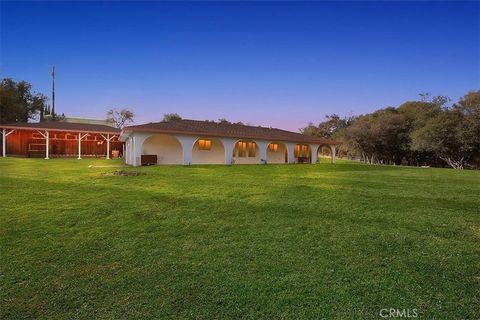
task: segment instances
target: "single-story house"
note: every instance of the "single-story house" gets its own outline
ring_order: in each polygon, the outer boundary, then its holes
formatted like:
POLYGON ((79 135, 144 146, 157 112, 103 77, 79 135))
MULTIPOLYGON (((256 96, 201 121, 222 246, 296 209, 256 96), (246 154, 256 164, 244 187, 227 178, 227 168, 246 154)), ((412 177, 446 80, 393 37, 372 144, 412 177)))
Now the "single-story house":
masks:
POLYGON ((120 141, 125 141, 125 162, 130 165, 137 166, 144 164, 228 164, 307 163, 317 163, 319 151, 323 146, 330 149, 332 162, 335 162, 335 149, 338 143, 334 141, 274 128, 209 121, 185 120, 173 120, 165 122, 150 123, 125 127, 120 134, 120 141))
POLYGON ((118 140, 121 130, 105 124, 85 123, 76 123, 61 121, 47 121, 36 123, 22 123, 0 124, 0 130, 2 137, 1 144, 3 157, 10 156, 41 157, 48 159, 51 157, 75 157, 79 159, 83 157, 117 157, 123 154, 123 149, 124 143, 118 140))

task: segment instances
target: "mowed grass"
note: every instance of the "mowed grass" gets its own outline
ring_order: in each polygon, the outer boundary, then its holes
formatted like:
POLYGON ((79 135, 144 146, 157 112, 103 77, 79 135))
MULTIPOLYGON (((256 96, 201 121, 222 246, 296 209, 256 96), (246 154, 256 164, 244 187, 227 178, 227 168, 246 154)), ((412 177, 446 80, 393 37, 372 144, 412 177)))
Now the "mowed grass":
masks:
POLYGON ((130 177, 109 175, 115 168, 89 168, 89 164, 102 165, 120 165, 116 160, 55 160, 0 158, 1 273, 0 310, 2 318, 71 319, 180 318, 217 319, 376 319, 383 308, 417 309, 419 318, 438 319, 479 319, 480 313, 480 172, 365 165, 347 162, 314 165, 198 166, 164 166, 139 168, 145 175, 130 177))

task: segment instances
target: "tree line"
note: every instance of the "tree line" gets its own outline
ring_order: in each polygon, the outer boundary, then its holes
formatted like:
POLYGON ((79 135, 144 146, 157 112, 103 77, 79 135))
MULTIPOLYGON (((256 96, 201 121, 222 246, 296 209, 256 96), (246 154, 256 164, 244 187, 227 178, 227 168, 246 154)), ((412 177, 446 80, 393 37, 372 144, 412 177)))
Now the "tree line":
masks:
POLYGON ((352 159, 358 159, 370 164, 389 164, 421 166, 449 166, 456 169, 471 168, 480 168, 480 90, 468 93, 457 102, 450 105, 450 99, 444 95, 431 98, 428 94, 422 94, 420 100, 406 102, 397 107, 390 107, 377 110, 372 113, 349 117, 341 117, 335 114, 327 116, 325 120, 316 125, 310 123, 299 131, 305 134, 338 140, 341 144, 338 151, 339 155, 352 159))

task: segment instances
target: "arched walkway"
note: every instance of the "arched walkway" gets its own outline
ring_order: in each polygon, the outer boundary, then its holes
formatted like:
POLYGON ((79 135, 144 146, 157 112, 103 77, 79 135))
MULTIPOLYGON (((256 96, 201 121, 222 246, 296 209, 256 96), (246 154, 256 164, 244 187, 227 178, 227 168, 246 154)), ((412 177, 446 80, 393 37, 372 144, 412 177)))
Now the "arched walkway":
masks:
POLYGON ((142 148, 142 155, 157 155, 157 164, 182 164, 183 153, 181 144, 175 136, 166 134, 154 134, 146 139, 143 143, 142 148))
POLYGON ((287 148, 285 144, 280 142, 273 142, 268 145, 267 150, 267 163, 273 163, 271 164, 280 163, 286 163, 288 162, 287 155, 287 148))
POLYGON ((236 164, 260 164, 260 151, 256 142, 252 140, 240 140, 235 143, 233 150, 233 159, 236 164))
POLYGON ((225 164, 225 149, 223 143, 217 138, 199 138, 194 144, 192 150, 192 164, 225 164))
POLYGON ((325 160, 329 162, 332 162, 332 148, 328 145, 320 145, 317 152, 318 158, 318 160, 321 164, 321 162, 325 162, 325 160))
POLYGON ((311 163, 311 157, 312 159, 311 153, 311 149, 309 145, 307 144, 296 144, 294 150, 294 156, 297 163, 311 163))

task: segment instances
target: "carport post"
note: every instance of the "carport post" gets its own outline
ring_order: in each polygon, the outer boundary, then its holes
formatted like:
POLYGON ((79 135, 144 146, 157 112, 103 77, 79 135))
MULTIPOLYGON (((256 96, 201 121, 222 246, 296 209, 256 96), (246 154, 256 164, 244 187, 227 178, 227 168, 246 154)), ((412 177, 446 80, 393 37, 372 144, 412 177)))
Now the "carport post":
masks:
POLYGON ((49 159, 49 131, 45 131, 46 147, 46 154, 45 159, 49 159))
POLYGON ((88 133, 85 133, 82 137, 81 133, 78 133, 78 158, 76 159, 81 159, 81 143, 82 139, 89 135, 88 133))
POLYGON ((108 133, 107 135, 107 152, 106 159, 110 159, 110 137, 108 133))
POLYGON ((78 133, 78 158, 76 159, 81 159, 81 133, 78 133))
POLYGON ((3 129, 2 132, 2 157, 6 157, 6 129, 3 129))

